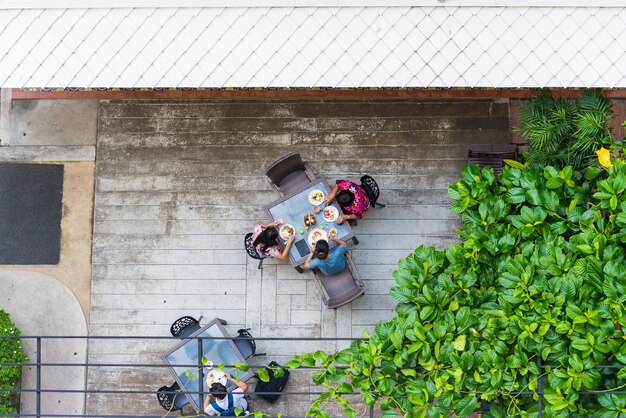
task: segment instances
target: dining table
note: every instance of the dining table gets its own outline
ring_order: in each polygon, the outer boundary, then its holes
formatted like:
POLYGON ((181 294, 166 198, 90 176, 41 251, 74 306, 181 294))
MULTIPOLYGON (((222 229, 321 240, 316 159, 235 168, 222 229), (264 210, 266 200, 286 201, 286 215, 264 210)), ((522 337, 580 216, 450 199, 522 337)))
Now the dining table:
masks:
MULTIPOLYGON (((248 363, 218 318, 212 320, 187 338, 178 343, 162 355, 163 360, 184 394, 189 400, 192 406, 199 412, 203 410, 203 402, 208 393, 208 387, 205 376, 211 368, 211 363, 216 370, 220 364, 225 365, 221 371, 228 373, 236 379, 243 381, 250 379, 253 375, 252 371, 242 372, 232 365, 248 363), (203 364, 203 358, 208 362, 203 364)), ((237 386, 229 381, 225 381, 227 390, 232 392, 237 386)))
MULTIPOLYGON (((346 241, 355 237, 350 225, 346 220, 341 224, 336 223, 336 218, 344 213, 335 200, 327 205, 321 202, 332 190, 324 177, 313 180, 308 184, 266 205, 265 209, 269 217, 274 221, 282 219, 283 225, 279 226, 280 238, 283 247, 288 237, 282 229, 284 225, 292 226, 295 240, 289 253, 289 258, 292 265, 298 272, 303 272, 302 267, 311 251, 311 243, 315 240, 311 234, 317 234, 326 239, 330 230, 334 228, 336 232, 335 238, 346 241), (305 224, 305 215, 309 220, 314 216, 316 224, 312 226, 305 224), (336 216, 330 217, 325 216, 325 211, 330 208, 336 216), (315 206, 319 206, 319 211, 315 213, 315 206)), ((328 240, 331 250, 338 245, 333 240, 328 240)))

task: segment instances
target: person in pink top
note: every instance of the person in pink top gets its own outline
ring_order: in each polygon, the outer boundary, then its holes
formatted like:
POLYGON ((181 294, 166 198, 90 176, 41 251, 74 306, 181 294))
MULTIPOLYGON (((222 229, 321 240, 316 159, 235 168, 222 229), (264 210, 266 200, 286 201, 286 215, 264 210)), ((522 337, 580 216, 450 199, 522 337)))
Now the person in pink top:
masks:
POLYGON ((278 240, 279 234, 277 227, 283 223, 282 220, 277 220, 267 224, 257 224, 254 228, 252 235, 253 244, 258 253, 283 261, 287 259, 290 249, 296 237, 292 234, 287 241, 284 249, 282 249, 279 239, 278 240))
POLYGON ((337 180, 330 194, 324 199, 324 203, 328 204, 334 199, 336 199, 338 204, 340 205, 344 213, 336 220, 340 224, 347 220, 362 219, 369 207, 370 201, 365 191, 357 184, 348 180, 337 180))

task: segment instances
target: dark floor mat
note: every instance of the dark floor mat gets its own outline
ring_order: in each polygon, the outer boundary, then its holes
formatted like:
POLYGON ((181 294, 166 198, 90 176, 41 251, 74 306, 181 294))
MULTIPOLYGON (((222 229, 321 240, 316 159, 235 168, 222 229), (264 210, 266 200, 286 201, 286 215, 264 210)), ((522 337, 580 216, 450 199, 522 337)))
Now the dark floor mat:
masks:
POLYGON ((16 164, 2 163, 0 167, 0 264, 17 264, 21 265, 44 264, 58 264, 60 255, 63 181, 63 165, 55 164, 16 164))

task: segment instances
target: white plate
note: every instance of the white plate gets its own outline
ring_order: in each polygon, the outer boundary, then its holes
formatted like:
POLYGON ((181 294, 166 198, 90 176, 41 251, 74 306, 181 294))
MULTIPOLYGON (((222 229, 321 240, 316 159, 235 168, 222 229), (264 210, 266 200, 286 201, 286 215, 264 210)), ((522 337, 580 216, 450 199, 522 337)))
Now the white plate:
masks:
POLYGON ((337 208, 333 206, 328 206, 322 211, 323 215, 323 218, 328 222, 332 222, 336 221, 339 215, 339 212, 337 208))
POLYGON ((224 385, 226 385, 227 377, 226 379, 225 373, 220 370, 211 368, 207 370, 206 371, 206 380, 207 384, 209 387, 214 383, 220 383, 224 385))
POLYGON ((327 239, 327 232, 318 228, 311 231, 308 236, 308 242, 311 246, 316 242, 321 239, 327 239))
POLYGON ((335 238, 337 238, 337 233, 338 233, 337 229, 333 227, 329 229, 328 234, 329 238, 331 236, 335 238))
POLYGON ((283 240, 287 240, 290 236, 290 235, 295 234, 296 231, 293 225, 288 224, 284 224, 280 227, 279 231, 279 235, 283 240), (291 227, 291 231, 287 230, 291 227))
POLYGON ((318 205, 322 203, 324 199, 325 195, 324 195, 323 191, 322 191, 318 189, 315 189, 310 191, 308 198, 310 203, 314 205, 318 205))

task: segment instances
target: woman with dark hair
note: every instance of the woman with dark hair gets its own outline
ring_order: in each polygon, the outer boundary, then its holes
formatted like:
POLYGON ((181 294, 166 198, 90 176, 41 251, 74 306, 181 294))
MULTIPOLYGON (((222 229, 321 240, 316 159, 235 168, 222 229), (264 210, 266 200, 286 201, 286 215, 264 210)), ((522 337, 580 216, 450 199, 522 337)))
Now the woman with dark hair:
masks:
POLYGON ((308 269, 319 269, 325 276, 331 276, 340 272, 346 268, 346 260, 344 255, 347 249, 347 243, 341 240, 335 239, 332 235, 328 238, 340 245, 332 251, 329 250, 329 243, 325 240, 319 240, 312 245, 310 253, 304 265, 308 269), (312 259, 315 255, 316 259, 312 259))
POLYGON ((242 411, 239 415, 247 415, 248 403, 243 394, 249 389, 247 383, 234 379, 230 374, 225 374, 225 377, 238 387, 228 394, 226 386, 221 383, 213 383, 209 389, 209 394, 205 397, 204 408, 205 413, 210 416, 236 416, 234 409, 236 408, 242 411))
POLYGON ((279 234, 277 227, 284 223, 280 220, 279 220, 266 224, 257 224, 254 228, 252 235, 253 244, 258 253, 283 261, 287 259, 291 247, 295 239, 295 235, 292 234, 287 241, 284 249, 281 249, 281 245, 279 239, 278 240, 279 234))
POLYGON ((370 201, 368 196, 364 190, 357 184, 348 180, 337 180, 330 194, 324 199, 324 203, 329 204, 334 198, 345 213, 336 220, 340 224, 347 220, 362 219, 369 207, 370 201))

